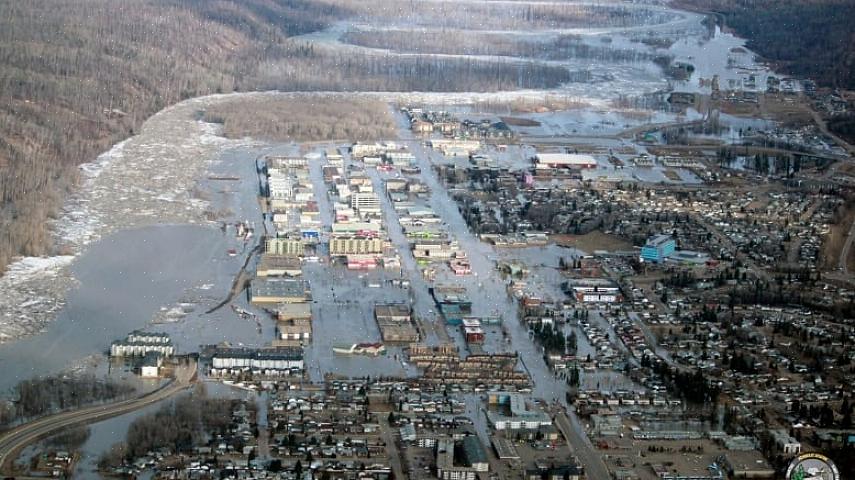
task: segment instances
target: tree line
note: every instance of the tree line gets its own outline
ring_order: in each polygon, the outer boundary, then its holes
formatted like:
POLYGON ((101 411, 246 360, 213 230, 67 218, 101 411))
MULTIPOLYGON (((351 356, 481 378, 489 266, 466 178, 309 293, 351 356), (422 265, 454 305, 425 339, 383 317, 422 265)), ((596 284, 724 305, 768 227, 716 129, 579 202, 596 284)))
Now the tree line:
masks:
POLYGON ((112 380, 99 378, 90 374, 77 376, 56 375, 25 380, 19 382, 13 390, 14 400, 0 405, 0 426, 8 425, 18 420, 24 420, 60 411, 76 409, 86 405, 127 396, 133 393, 134 389, 130 385, 112 380))

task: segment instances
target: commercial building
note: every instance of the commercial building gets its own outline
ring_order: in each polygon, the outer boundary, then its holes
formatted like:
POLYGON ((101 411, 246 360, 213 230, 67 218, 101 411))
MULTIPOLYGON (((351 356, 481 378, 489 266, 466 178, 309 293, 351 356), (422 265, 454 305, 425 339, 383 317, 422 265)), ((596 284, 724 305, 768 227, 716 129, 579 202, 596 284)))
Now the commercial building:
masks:
POLYGON ((256 269, 256 277, 280 277, 284 276, 295 277, 302 275, 302 265, 299 258, 286 256, 274 256, 263 253, 256 269))
POLYGON ((405 323, 411 321, 411 310, 410 306, 404 303, 389 303, 387 304, 377 304, 374 309, 375 319, 380 322, 390 322, 405 323))
POLYGON ((468 436, 457 442, 450 438, 438 439, 436 447, 436 461, 438 477, 443 480, 475 480, 480 472, 489 472, 489 467, 486 452, 477 436, 468 436))
POLYGON ((432 139, 429 141, 431 148, 441 151, 445 156, 468 156, 476 152, 481 146, 481 142, 476 140, 441 139, 432 139))
POLYGON ((412 243, 412 252, 417 261, 422 260, 435 260, 433 259, 446 260, 455 256, 459 249, 458 245, 456 241, 450 241, 446 239, 419 239, 412 243))
POLYGON ((286 321, 303 319, 310 320, 312 317, 311 304, 307 303, 293 303, 289 304, 283 304, 276 307, 276 316, 278 321, 286 321))
POLYGON ((369 237, 346 235, 333 235, 329 241, 329 247, 330 255, 352 255, 381 254, 384 249, 384 241, 378 237, 369 237))
POLYGON ((592 169, 597 167, 597 161, 593 156, 585 154, 549 153, 538 153, 535 158, 535 167, 540 169, 547 168, 584 169, 592 169))
POLYGON ((362 236, 379 236, 383 226, 378 222, 337 222, 332 224, 332 231, 333 235, 346 235, 346 234, 362 236))
POLYGON ((465 293, 465 289, 451 286, 438 286, 430 289, 430 292, 434 298, 438 306, 440 312, 448 324, 460 324, 463 318, 472 315, 472 302, 465 293))
POLYGON ((268 238, 265 244, 265 253, 276 256, 298 257, 302 257, 304 253, 304 245, 302 239, 284 238, 268 238))
POLYGON ((379 196, 373 192, 358 192, 351 195, 351 207, 358 212, 362 216, 369 214, 377 214, 381 212, 379 196))
POLYGON ((676 241, 669 235, 663 235, 654 236, 647 240, 646 244, 642 247, 640 257, 642 261, 647 261, 655 263, 661 263, 676 250, 676 241))
POLYGON ((488 396, 488 403, 501 407, 505 411, 487 410, 487 418, 490 426, 496 430, 533 430, 552 425, 552 420, 546 413, 530 409, 527 404, 523 395, 511 392, 491 392, 488 396))
POLYGON ((288 341, 299 341, 301 342, 310 340, 312 335, 312 324, 310 319, 300 318, 295 318, 277 322, 277 332, 279 340, 288 341))
POLYGON ((269 279, 261 278, 252 281, 249 291, 250 299, 251 303, 256 304, 295 303, 299 303, 306 302, 311 299, 311 294, 308 282, 303 280, 285 279, 269 279))
POLYGON ((419 334, 412 322, 410 306, 402 303, 392 303, 388 304, 376 304, 374 311, 375 319, 381 334, 381 338, 386 342, 406 343, 417 342, 419 339, 419 334))
POLYGON ((462 322, 462 327, 465 340, 469 344, 480 344, 484 342, 485 338, 485 333, 481 326, 481 322, 477 319, 471 318, 464 318, 462 322))
POLYGON ((572 292, 575 299, 580 302, 589 303, 611 303, 620 302, 622 298, 621 292, 619 286, 614 282, 608 279, 595 278, 568 280, 568 287, 572 292))

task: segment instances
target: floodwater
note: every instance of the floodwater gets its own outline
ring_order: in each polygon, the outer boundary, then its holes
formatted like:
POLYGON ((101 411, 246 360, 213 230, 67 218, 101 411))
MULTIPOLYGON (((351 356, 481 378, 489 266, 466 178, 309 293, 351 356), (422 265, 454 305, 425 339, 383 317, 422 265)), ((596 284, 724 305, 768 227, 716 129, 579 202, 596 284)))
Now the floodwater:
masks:
POLYGON ((234 270, 234 263, 222 257, 222 235, 217 229, 195 226, 163 225, 119 232, 92 245, 72 266, 73 274, 80 284, 68 294, 67 303, 56 320, 42 334, 0 347, 0 364, 4 372, 0 382, 0 390, 6 391, 20 380, 63 370, 78 359, 107 351, 112 341, 123 337, 132 330, 143 328, 164 303, 176 302, 187 289, 207 283, 212 279, 230 277, 234 270))
MULTIPOLYGON (((156 412, 177 399, 190 394, 190 390, 175 397, 147 406, 142 409, 96 423, 89 426, 90 435, 80 448, 80 459, 75 467, 74 478, 79 479, 98 479, 103 478, 97 472, 97 465, 100 457, 109 451, 112 446, 125 440, 129 426, 137 419, 156 412)), ((266 423, 266 402, 261 400, 267 396, 260 396, 256 393, 229 387, 218 383, 205 383, 204 390, 209 397, 255 400, 259 406, 260 420, 266 423)))

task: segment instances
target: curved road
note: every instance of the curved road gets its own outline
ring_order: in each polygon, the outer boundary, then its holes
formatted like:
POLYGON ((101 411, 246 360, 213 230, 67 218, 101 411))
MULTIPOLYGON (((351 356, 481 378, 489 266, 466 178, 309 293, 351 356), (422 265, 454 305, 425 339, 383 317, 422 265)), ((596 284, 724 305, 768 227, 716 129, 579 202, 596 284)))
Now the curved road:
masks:
POLYGON ((12 463, 26 446, 60 431, 73 427, 92 423, 134 411, 164 400, 190 387, 196 379, 196 362, 181 366, 176 373, 176 379, 159 389, 139 397, 110 404, 92 406, 78 410, 60 413, 40 418, 17 427, 0 435, 0 473, 12 473, 12 463))

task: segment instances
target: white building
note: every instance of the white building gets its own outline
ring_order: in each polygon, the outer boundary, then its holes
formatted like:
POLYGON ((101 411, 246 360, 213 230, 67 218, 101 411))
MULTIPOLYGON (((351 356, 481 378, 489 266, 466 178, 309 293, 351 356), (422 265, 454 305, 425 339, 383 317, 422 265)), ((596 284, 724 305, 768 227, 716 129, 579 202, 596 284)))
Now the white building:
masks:
POLYGON ((535 158, 536 168, 565 168, 588 169, 592 169, 597 167, 597 161, 593 156, 585 154, 549 153, 538 153, 535 158))

